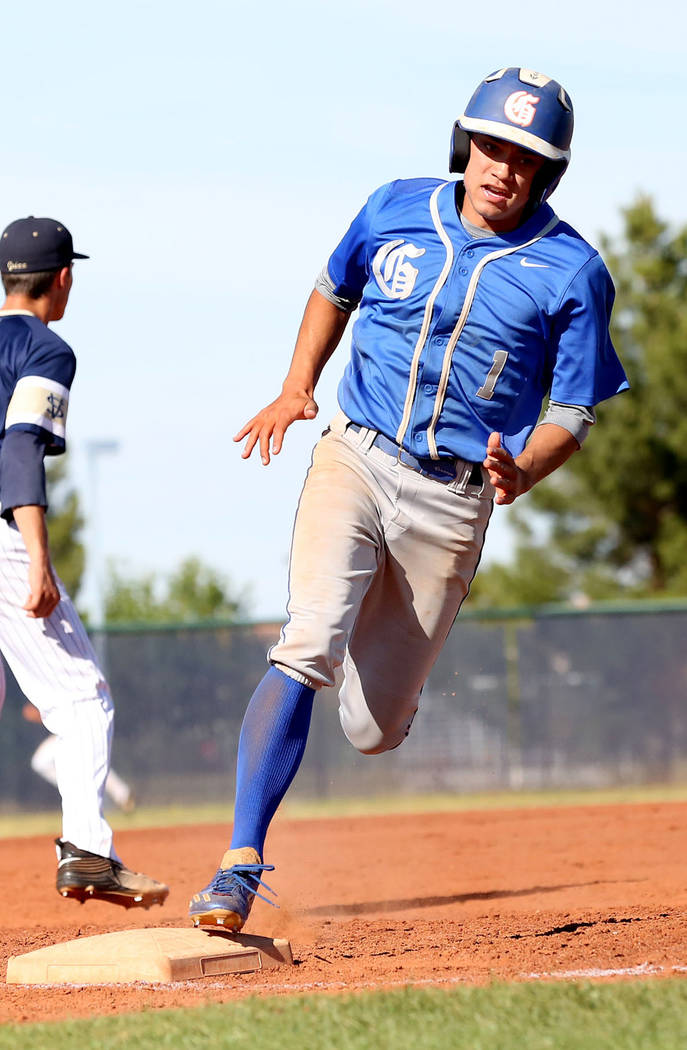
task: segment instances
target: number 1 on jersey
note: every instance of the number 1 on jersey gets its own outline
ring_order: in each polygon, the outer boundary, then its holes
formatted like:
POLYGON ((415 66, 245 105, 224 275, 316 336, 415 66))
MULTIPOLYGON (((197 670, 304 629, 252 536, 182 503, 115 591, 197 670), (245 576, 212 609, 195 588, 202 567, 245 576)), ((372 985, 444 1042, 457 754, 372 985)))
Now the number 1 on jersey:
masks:
POLYGON ((508 356, 508 352, 502 350, 498 350, 494 352, 492 365, 484 383, 476 392, 477 396, 486 400, 492 399, 496 383, 507 362, 508 356))

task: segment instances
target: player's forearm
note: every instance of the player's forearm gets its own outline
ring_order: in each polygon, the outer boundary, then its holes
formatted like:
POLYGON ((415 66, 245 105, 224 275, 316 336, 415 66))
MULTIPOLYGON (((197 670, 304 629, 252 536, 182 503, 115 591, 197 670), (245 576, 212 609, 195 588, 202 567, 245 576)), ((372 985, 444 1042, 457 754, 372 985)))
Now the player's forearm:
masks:
POLYGON ((283 386, 285 392, 303 391, 311 397, 324 367, 338 345, 351 315, 339 309, 314 290, 308 300, 298 335, 291 364, 283 386))
POLYGON ((515 462, 523 477, 524 486, 522 491, 527 491, 566 462, 580 447, 574 436, 567 430, 555 424, 544 423, 536 427, 524 451, 516 458, 515 462))
POLYGON ((45 567, 49 567, 50 561, 48 534, 45 517, 45 509, 41 506, 27 505, 13 508, 14 519, 18 527, 32 563, 45 567))

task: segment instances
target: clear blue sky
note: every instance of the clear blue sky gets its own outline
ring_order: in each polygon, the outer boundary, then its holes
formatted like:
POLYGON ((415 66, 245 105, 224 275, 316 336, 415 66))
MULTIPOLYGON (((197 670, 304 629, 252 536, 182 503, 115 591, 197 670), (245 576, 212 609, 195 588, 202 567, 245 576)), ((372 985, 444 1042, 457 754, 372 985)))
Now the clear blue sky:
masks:
MULTIPOLYGON (((685 121, 687 16, 683 4, 662 0, 646 5, 585 0, 568 5, 422 3, 356 0, 337 5, 307 0, 249 5, 215 0, 60 4, 36 1, 3 9, 3 162, 0 168, 0 227, 23 214, 49 215, 65 222, 91 260, 77 265, 71 307, 57 329, 75 348, 79 361, 68 423, 71 469, 87 508, 92 496, 85 449, 90 440, 115 439, 120 450, 98 462, 99 550, 127 572, 169 571, 186 555, 197 554, 240 586, 251 584, 255 616, 281 616, 291 524, 312 444, 334 410, 336 382, 346 360, 346 341, 332 361, 319 389, 320 420, 292 428, 282 454, 267 468, 242 460, 231 438, 242 423, 278 392, 313 278, 371 189, 395 177, 446 175, 449 130, 480 78, 503 65, 523 65, 559 78, 571 94, 576 112, 573 162, 551 204, 590 239, 619 228, 619 210, 642 191, 652 195, 664 219, 687 222, 685 121)), ((498 509, 488 542, 487 559, 508 551, 507 511, 498 509)))

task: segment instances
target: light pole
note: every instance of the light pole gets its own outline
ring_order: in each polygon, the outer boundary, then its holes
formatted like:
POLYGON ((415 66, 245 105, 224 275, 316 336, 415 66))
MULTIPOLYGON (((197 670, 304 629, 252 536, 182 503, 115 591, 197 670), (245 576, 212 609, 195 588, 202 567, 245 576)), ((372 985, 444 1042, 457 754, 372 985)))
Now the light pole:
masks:
POLYGON ((89 555, 93 613, 92 624, 94 632, 94 645, 103 665, 103 670, 106 674, 106 641, 103 629, 105 624, 105 582, 104 553, 100 518, 99 481, 98 465, 101 456, 116 453, 119 449, 119 442, 112 440, 91 440, 86 443, 86 450, 88 474, 90 529, 89 555))

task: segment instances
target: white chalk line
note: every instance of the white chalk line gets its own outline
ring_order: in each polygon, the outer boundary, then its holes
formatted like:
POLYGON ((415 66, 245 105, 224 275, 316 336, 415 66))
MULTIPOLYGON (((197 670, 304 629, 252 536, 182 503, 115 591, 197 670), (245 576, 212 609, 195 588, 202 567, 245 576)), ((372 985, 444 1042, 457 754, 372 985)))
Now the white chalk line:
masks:
MULTIPOLYGON (((344 991, 349 990, 358 991, 404 987, 467 985, 475 983, 477 977, 465 975, 452 977, 418 978, 372 981, 323 981, 275 984, 271 982, 260 986, 260 991, 268 995, 272 992, 344 991)), ((216 989, 228 991, 251 991, 245 983, 210 982, 202 978, 192 980, 172 982, 105 982, 101 984, 62 983, 30 984, 14 984, 14 988, 84 989, 93 988, 111 988, 121 990, 145 990, 161 992, 180 990, 195 990, 201 993, 209 989, 216 989)), ((655 976, 661 974, 687 973, 687 965, 662 966, 643 962, 637 966, 621 968, 592 968, 575 970, 517 973, 512 979, 522 981, 593 979, 632 976, 655 976)), ((506 984, 508 979, 504 977, 499 979, 506 984)))
POLYGON ((544 972, 534 972, 517 975, 522 979, 529 980, 537 980, 589 978, 654 975, 669 973, 687 973, 687 966, 674 965, 669 967, 645 963, 633 967, 604 969, 598 968, 579 970, 544 972))

